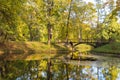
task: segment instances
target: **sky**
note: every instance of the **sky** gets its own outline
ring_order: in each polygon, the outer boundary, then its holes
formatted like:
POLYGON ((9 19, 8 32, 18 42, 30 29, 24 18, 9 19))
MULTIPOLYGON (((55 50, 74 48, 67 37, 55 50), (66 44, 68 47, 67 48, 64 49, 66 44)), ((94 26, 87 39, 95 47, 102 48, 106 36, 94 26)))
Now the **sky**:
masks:
MULTIPOLYGON (((96 4, 95 0, 85 0, 83 1, 90 2, 94 3, 94 6, 96 4)), ((119 16, 118 21, 120 24, 120 18, 119 16)), ((103 0, 101 1, 106 2, 108 0, 103 0)), ((115 1, 117 0, 113 0, 115 1)))
MULTIPOLYGON (((95 0, 83 0, 87 2, 91 2, 95 4, 95 0)), ((104 2, 106 2, 106 0, 101 0, 104 2)))
POLYGON ((85 0, 83 1, 95 3, 95 1, 93 0, 85 0))

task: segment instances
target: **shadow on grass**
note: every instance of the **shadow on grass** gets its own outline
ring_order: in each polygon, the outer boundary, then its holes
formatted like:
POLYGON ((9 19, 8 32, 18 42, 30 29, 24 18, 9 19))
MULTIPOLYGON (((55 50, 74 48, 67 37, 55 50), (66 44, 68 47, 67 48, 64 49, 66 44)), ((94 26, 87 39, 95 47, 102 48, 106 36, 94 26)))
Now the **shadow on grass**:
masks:
MULTIPOLYGON (((41 53, 45 53, 47 55, 53 54, 52 58, 58 58, 59 57, 65 56, 68 55, 69 52, 69 50, 61 44, 52 44, 53 47, 54 47, 54 49, 51 49, 52 50, 48 49, 47 45, 48 46, 47 43, 41 43, 46 45, 43 46, 41 44, 37 44, 37 45, 39 45, 39 46, 35 46, 35 47, 33 45, 36 45, 36 43, 35 44, 34 43, 33 44, 32 43, 29 43, 27 44, 26 42, 13 42, 13 43, 2 44, 2 45, 0 44, 0 49, 2 49, 2 51, 4 52, 3 54, 0 54, 0 60, 16 60, 16 59, 25 60, 28 56, 31 56, 32 54, 34 54, 34 53, 40 53, 41 54, 41 53), (35 47, 37 47, 37 48, 40 47, 41 49, 37 50, 35 47), (42 47, 45 47, 45 48, 42 48, 42 47), (28 44, 30 44, 29 46, 28 44), (32 46, 31 48, 30 46, 32 46), (33 49, 33 47, 35 48, 33 49), (1 48, 2 47, 2 48, 1 48)), ((50 57, 51 57, 51 56, 50 57)))
POLYGON ((35 53, 35 50, 34 50, 28 46, 27 45, 25 42, 22 42, 17 44, 17 48, 13 48, 14 46, 16 46, 16 43, 15 44, 7 43, 7 44, 0 44, 0 46, 2 46, 0 47, 2 49, 1 51, 3 51, 3 53, 0 55, 0 60, 11 60, 11 59, 19 59, 20 58, 20 59, 25 59, 28 56, 32 54, 35 53), (19 55, 19 58, 18 58, 19 55), (21 46, 22 45, 22 46, 21 46), (1 47, 2 47, 2 48, 1 47))

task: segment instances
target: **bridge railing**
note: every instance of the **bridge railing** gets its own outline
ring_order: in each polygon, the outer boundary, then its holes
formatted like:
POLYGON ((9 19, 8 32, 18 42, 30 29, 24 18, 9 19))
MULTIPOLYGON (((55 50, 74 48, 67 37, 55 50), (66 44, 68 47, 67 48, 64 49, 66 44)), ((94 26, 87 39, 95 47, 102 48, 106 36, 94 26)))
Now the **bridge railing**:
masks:
POLYGON ((80 40, 70 39, 68 40, 74 43, 75 41, 75 43, 82 42, 97 42, 97 40, 93 39, 82 39, 80 40))
MULTIPOLYGON (((77 43, 105 43, 110 42, 108 40, 104 40, 100 39, 99 40, 95 39, 83 39, 79 40, 75 39, 68 39, 68 42, 77 43)), ((66 40, 56 40, 55 43, 66 43, 66 40)))

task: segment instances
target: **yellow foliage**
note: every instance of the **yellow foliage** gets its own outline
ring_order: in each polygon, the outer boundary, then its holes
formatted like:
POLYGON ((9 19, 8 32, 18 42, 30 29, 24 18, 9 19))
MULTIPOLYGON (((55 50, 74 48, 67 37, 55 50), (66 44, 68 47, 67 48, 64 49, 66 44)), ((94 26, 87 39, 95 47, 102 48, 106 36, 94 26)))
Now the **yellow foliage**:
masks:
POLYGON ((86 52, 92 50, 94 48, 92 46, 85 44, 81 44, 75 47, 78 51, 82 52, 86 52))
POLYGON ((43 60, 42 59, 39 66, 41 70, 46 70, 47 66, 47 61, 43 60))

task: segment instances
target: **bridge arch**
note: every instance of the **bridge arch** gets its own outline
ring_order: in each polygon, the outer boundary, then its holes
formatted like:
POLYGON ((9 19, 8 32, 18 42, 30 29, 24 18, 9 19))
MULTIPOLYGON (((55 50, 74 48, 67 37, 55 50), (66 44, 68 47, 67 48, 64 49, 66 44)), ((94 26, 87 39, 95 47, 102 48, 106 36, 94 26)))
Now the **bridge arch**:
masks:
POLYGON ((74 47, 80 44, 87 44, 92 46, 96 48, 97 47, 102 46, 109 43, 109 41, 99 41, 101 40, 97 41, 99 40, 89 39, 84 39, 80 41, 74 41, 70 40, 69 42, 72 47, 74 47))

